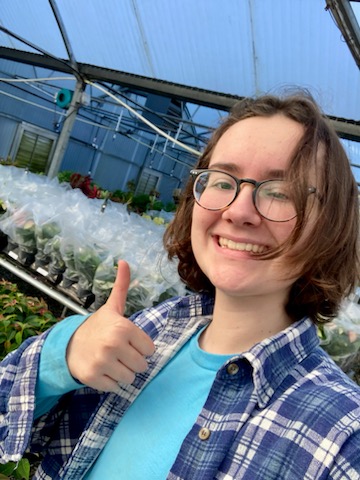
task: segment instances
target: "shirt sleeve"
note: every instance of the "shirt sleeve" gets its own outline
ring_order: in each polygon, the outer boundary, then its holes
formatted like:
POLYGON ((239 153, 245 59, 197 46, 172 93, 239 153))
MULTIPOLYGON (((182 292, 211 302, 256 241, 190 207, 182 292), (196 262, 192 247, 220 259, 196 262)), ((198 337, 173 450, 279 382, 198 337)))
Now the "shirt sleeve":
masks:
POLYGON ((84 387, 71 376, 66 360, 66 350, 69 342, 72 336, 79 326, 86 320, 87 316, 75 315, 63 320, 56 325, 50 332, 45 341, 41 351, 38 378, 37 378, 35 395, 36 397, 35 418, 39 417, 51 409, 57 402, 61 396, 71 391, 84 387))

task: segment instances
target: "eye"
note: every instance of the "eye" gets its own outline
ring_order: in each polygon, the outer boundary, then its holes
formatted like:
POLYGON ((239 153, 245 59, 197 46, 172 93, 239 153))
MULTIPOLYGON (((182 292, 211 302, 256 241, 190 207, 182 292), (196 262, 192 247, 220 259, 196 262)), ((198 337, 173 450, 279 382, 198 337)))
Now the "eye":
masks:
POLYGON ((221 190, 230 190, 234 189, 234 187, 230 182, 224 181, 219 180, 219 181, 214 182, 212 186, 217 188, 221 190))
POLYGON ((226 177, 219 175, 213 175, 209 177, 209 178, 207 186, 208 188, 212 188, 220 190, 233 190, 237 187, 236 186, 232 178, 230 177, 226 177))
POLYGON ((289 191, 288 185, 284 182, 278 182, 270 183, 270 182, 263 185, 260 190, 259 195, 269 200, 274 200, 283 202, 287 202, 291 201, 291 197, 289 191))

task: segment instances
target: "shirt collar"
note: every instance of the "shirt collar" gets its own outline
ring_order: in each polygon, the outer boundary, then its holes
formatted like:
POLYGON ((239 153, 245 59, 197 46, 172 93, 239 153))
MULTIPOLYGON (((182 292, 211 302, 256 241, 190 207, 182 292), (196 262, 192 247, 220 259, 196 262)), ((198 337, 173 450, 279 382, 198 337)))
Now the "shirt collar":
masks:
POLYGON ((263 408, 267 404, 274 393, 279 386, 290 373, 295 368, 319 346, 319 341, 314 323, 308 317, 296 322, 284 330, 275 335, 264 340, 255 345, 247 352, 243 353, 242 357, 247 359, 253 368, 253 378, 255 390, 257 394, 259 407, 263 408))
MULTIPOLYGON (((319 341, 314 323, 308 318, 303 318, 277 334, 262 341, 253 346, 250 350, 232 358, 228 363, 238 359, 246 359, 252 367, 253 382, 258 401, 259 408, 264 408, 276 390, 293 368, 300 364, 319 345, 319 341)), ((171 313, 172 318, 188 320, 189 333, 200 328, 210 321, 213 310, 214 300, 211 296, 201 294, 184 297, 171 313)))

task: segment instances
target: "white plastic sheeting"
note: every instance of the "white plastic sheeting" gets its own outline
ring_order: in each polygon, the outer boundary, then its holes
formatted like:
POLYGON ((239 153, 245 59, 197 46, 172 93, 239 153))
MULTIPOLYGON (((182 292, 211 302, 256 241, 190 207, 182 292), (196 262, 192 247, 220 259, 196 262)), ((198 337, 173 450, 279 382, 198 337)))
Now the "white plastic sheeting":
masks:
MULTIPOLYGON (((275 92, 282 88, 296 85, 308 88, 320 103, 327 114, 355 120, 360 120, 360 73, 346 44, 326 7, 326 0, 186 0, 63 0, 56 2, 76 60, 81 62, 200 88, 243 96, 267 92, 275 92)), ((64 58, 68 57, 48 0, 15 0, 8 2, 2 0, 0 20, 2 26, 57 57, 64 58)), ((35 51, 4 33, 0 31, 0 46, 35 51)))

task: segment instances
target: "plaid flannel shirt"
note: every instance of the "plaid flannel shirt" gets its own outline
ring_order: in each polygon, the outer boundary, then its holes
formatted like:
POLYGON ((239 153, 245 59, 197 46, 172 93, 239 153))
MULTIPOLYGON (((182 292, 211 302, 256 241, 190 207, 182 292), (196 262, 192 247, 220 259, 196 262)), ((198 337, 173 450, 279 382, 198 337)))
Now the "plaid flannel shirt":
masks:
MULTIPOLYGON (((207 480, 211 479, 280 480, 360 479, 360 389, 332 361, 319 346, 316 330, 310 319, 304 319, 276 335, 257 344, 247 352, 233 357, 218 372, 207 400, 195 423, 183 442, 181 448, 168 476, 169 480, 207 480)), ((27 341, 15 352, 9 355, 0 365, 0 457, 2 462, 18 461, 28 447, 46 455, 34 479, 81 479, 90 468, 123 415, 142 389, 176 353, 192 335, 211 320, 213 300, 200 294, 173 299, 133 316, 133 321, 144 329, 155 341, 156 351, 150 360, 147 372, 138 375, 132 385, 120 385, 118 394, 111 393, 103 394, 85 387, 62 397, 56 407, 33 424, 37 371, 41 347, 46 334, 27 341)), ((121 478, 128 480, 125 473, 121 478)))

